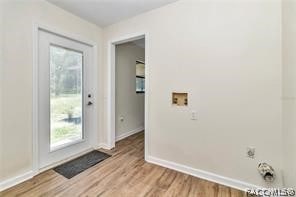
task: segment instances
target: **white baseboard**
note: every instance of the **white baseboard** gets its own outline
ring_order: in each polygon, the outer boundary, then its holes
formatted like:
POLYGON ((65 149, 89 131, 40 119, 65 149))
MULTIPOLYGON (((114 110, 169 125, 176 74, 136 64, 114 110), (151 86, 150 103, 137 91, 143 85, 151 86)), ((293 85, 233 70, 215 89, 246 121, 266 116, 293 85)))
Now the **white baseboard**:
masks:
POLYGON ((29 171, 27 172, 22 174, 14 177, 12 178, 10 178, 1 182, 0 183, 0 192, 16 185, 20 183, 30 179, 35 175, 33 171, 29 171))
POLYGON ((114 147, 111 147, 110 145, 103 143, 99 143, 99 145, 95 148, 97 149, 101 149, 99 148, 110 150, 114 147))
POLYGON ((141 127, 140 127, 131 131, 126 132, 118 136, 116 136, 116 141, 118 141, 130 136, 139 132, 143 131, 144 130, 144 126, 143 126, 141 127))
POLYGON ((87 153, 95 149, 93 148, 89 148, 79 153, 65 159, 59 162, 54 163, 48 166, 41 169, 37 169, 34 171, 32 170, 23 174, 10 178, 1 182, 0 183, 0 192, 4 190, 14 186, 28 180, 41 173, 47 170, 55 167, 61 164, 71 160, 87 153))
POLYGON ((249 183, 248 183, 234 179, 222 176, 209 172, 197 169, 180 164, 169 161, 163 160, 152 156, 148 156, 146 160, 147 162, 151 163, 177 171, 197 177, 203 179, 213 182, 230 187, 243 191, 245 191, 247 187, 248 188, 258 188, 260 187, 249 183))

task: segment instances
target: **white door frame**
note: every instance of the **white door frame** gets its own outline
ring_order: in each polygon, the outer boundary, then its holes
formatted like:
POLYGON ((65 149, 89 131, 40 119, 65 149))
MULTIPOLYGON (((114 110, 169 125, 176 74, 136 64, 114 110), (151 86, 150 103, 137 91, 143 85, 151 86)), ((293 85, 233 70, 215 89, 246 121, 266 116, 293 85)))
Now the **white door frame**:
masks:
POLYGON ((145 37, 145 144, 145 154, 144 156, 146 161, 149 151, 148 147, 149 141, 149 130, 148 126, 149 126, 148 122, 149 108, 149 93, 150 95, 149 86, 149 36, 147 32, 141 33, 130 34, 108 41, 108 88, 107 86, 108 92, 108 96, 107 103, 108 101, 107 107, 108 105, 107 114, 107 134, 108 148, 110 149, 115 147, 115 143, 116 139, 115 134, 115 117, 116 113, 115 102, 116 95, 115 94, 116 85, 115 80, 116 80, 115 73, 115 54, 116 52, 115 47, 116 45, 140 39, 145 37))
MULTIPOLYGON (((38 116, 39 118, 38 111, 38 65, 39 31, 43 30, 57 35, 63 37, 85 44, 89 45, 93 50, 94 77, 94 88, 95 102, 93 106, 95 111, 94 116, 94 120, 98 120, 97 114, 99 98, 98 100, 98 76, 97 72, 98 68, 98 51, 96 42, 92 41, 80 36, 58 29, 54 27, 37 23, 33 23, 33 62, 32 77, 33 75, 32 84, 33 88, 32 103, 33 108, 32 113, 32 150, 33 154, 32 158, 33 170, 33 176, 41 172, 39 168, 38 155, 38 149, 39 151, 38 142, 38 116)), ((91 143, 92 148, 98 148, 98 135, 95 131, 94 135, 95 137, 91 143)), ((94 122, 94 130, 98 132, 98 122, 94 122)), ((60 163, 55 163, 52 167, 60 163)), ((80 153, 82 154, 86 152, 80 153)), ((71 158, 65 159, 67 160, 71 158)))

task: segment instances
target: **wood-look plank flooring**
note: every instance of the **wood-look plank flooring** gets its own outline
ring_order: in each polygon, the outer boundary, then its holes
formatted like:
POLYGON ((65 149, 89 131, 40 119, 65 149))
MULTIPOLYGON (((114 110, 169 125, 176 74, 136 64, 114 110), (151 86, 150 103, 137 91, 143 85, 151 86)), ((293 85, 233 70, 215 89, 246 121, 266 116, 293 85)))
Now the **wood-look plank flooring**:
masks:
POLYGON ((149 163, 144 161, 144 133, 141 132, 116 143, 116 148, 110 151, 102 150, 113 156, 70 179, 67 179, 52 170, 44 172, 29 180, 0 193, 0 197, 23 196, 47 196, 70 197, 79 196, 83 197, 92 196, 99 196, 114 197, 118 196, 135 197, 146 196, 185 197, 189 196, 200 197, 237 197, 246 196, 243 192, 221 185, 204 180, 149 163))

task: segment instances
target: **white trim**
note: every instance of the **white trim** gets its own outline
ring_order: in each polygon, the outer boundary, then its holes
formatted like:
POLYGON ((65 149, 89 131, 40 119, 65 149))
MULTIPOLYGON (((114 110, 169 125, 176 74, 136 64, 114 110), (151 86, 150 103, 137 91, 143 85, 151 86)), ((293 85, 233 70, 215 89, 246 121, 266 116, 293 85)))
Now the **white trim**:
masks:
MULTIPOLYGON (((62 30, 53 26, 51 26, 43 24, 37 23, 33 23, 34 28, 36 31, 36 27, 38 31, 40 29, 46 31, 47 31, 54 34, 70 39, 88 45, 92 47, 97 46, 96 42, 88 39, 80 35, 74 34, 70 32, 62 30)), ((37 35, 38 37, 38 33, 37 31, 37 35)))
POLYGON ((109 95, 108 103, 109 101, 108 108, 108 116, 107 120, 108 128, 108 146, 113 148, 114 146, 115 148, 115 43, 114 45, 111 41, 108 46, 109 46, 108 63, 108 75, 109 79, 108 90, 108 97, 109 95))
POLYGON ((33 74, 32 85, 33 90, 32 94, 32 108, 33 106, 32 115, 32 130, 33 128, 32 135, 32 155, 33 153, 32 160, 32 166, 33 172, 34 174, 38 174, 39 169, 38 168, 38 153, 39 155, 38 146, 38 96, 38 68, 38 43, 39 45, 38 39, 38 35, 39 27, 37 24, 33 24, 33 66, 32 70, 33 74))
POLYGON ((144 143, 145 141, 144 150, 144 159, 147 160, 147 156, 149 155, 149 138, 150 140, 149 131, 149 106, 150 88, 150 58, 149 60, 150 54, 150 38, 148 33, 146 31, 145 36, 145 131, 144 129, 145 134, 144 143))
POLYGON ((103 149, 110 150, 114 147, 110 147, 108 144, 104 143, 99 143, 99 145, 94 149, 101 149, 102 148, 103 149))
POLYGON ((226 177, 213 173, 202 170, 197 169, 180 164, 173 162, 157 158, 152 156, 148 156, 146 160, 147 162, 155 164, 164 167, 180 172, 187 174, 203 179, 223 185, 237 189, 243 191, 247 188, 253 188, 255 189, 260 187, 249 183, 226 177))
MULTIPOLYGON (((98 120, 98 113, 97 111, 99 102, 98 89, 98 75, 97 71, 98 63, 98 48, 96 42, 85 38, 79 35, 73 34, 59 29, 55 27, 37 23, 33 23, 33 30, 32 34, 33 38, 33 67, 32 71, 33 76, 32 83, 33 91, 32 98, 33 96, 32 103, 33 108, 32 117, 32 123, 33 127, 32 136, 32 151, 33 155, 32 160, 32 172, 34 176, 40 173, 38 161, 38 102, 38 46, 39 30, 44 30, 55 34, 61 36, 83 43, 92 47, 93 51, 93 58, 94 72, 95 70, 94 76, 95 80, 94 87, 94 93, 96 100, 94 107, 95 114, 93 119, 98 120)), ((91 146, 96 148, 98 145, 98 137, 97 132, 93 132, 94 136, 92 137, 91 146)), ((94 131, 98 131, 98 126, 97 121, 94 126, 94 131)))
POLYGON ((94 78, 93 83, 94 81, 93 90, 94 91, 93 93, 95 96, 95 101, 93 106, 94 110, 94 120, 97 120, 94 122, 94 126, 93 139, 91 140, 91 144, 93 148, 97 146, 99 143, 99 126, 97 125, 101 124, 99 114, 99 106, 101 101, 100 98, 99 91, 100 83, 98 71, 99 71, 99 63, 98 59, 100 58, 99 56, 98 45, 93 42, 94 44, 92 45, 93 49, 93 55, 94 73, 94 78))
POLYGON ((140 127, 136 129, 126 132, 118 136, 116 136, 116 142, 123 139, 135 134, 140 132, 144 130, 144 126, 140 127))
POLYGON ((108 147, 114 148, 116 139, 115 134, 115 45, 124 43, 143 38, 145 38, 145 156, 145 160, 149 152, 149 129, 148 127, 149 123, 148 119, 149 115, 149 97, 150 93, 149 84, 149 35, 146 31, 137 33, 126 35, 113 40, 108 41, 108 64, 108 83, 107 90, 108 88, 107 107, 107 133, 108 147))
POLYGON ((34 176, 34 172, 33 171, 29 171, 27 172, 22 174, 14 177, 12 178, 10 178, 1 182, 0 183, 0 192, 5 190, 18 184, 25 181, 30 179, 34 176))

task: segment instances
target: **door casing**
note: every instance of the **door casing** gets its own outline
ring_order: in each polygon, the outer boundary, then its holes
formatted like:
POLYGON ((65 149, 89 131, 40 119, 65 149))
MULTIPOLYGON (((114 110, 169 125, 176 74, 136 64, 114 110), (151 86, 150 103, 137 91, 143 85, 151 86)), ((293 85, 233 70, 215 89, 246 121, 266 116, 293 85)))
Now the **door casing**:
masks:
POLYGON ((106 148, 111 149, 115 147, 115 107, 115 96, 116 98, 115 91, 115 52, 116 54, 115 45, 129 42, 143 38, 145 39, 145 126, 144 130, 145 134, 144 147, 144 157, 147 162, 149 155, 149 99, 150 95, 149 84, 149 72, 150 74, 149 65, 149 36, 148 32, 138 32, 136 33, 128 34, 108 41, 108 58, 107 56, 108 64, 108 83, 107 90, 108 88, 107 111, 107 139, 108 143, 106 148))
MULTIPOLYGON (((38 136, 38 102, 38 61, 39 33, 39 31, 46 31, 53 34, 82 43, 88 45, 92 48, 93 66, 93 93, 96 99, 93 106, 94 110, 93 117, 94 115, 94 120, 98 120, 98 106, 99 102, 98 97, 98 76, 97 71, 98 63, 97 56, 98 52, 97 47, 97 42, 88 40, 79 35, 77 35, 63 31, 54 27, 38 24, 40 23, 34 23, 33 26, 33 70, 32 77, 33 75, 32 84, 33 88, 32 103, 33 108, 32 119, 32 149, 33 155, 32 159, 33 169, 33 176, 41 172, 58 165, 66 161, 76 157, 80 155, 84 154, 92 149, 84 151, 78 154, 65 159, 52 165, 47 167, 48 168, 39 169, 38 156, 39 155, 38 150, 39 150, 38 143, 39 143, 38 136)), ((94 132, 92 142, 91 140, 91 145, 93 149, 98 148, 98 132, 94 132)), ((94 131, 98 131, 98 121, 95 121, 94 126, 94 131)))

